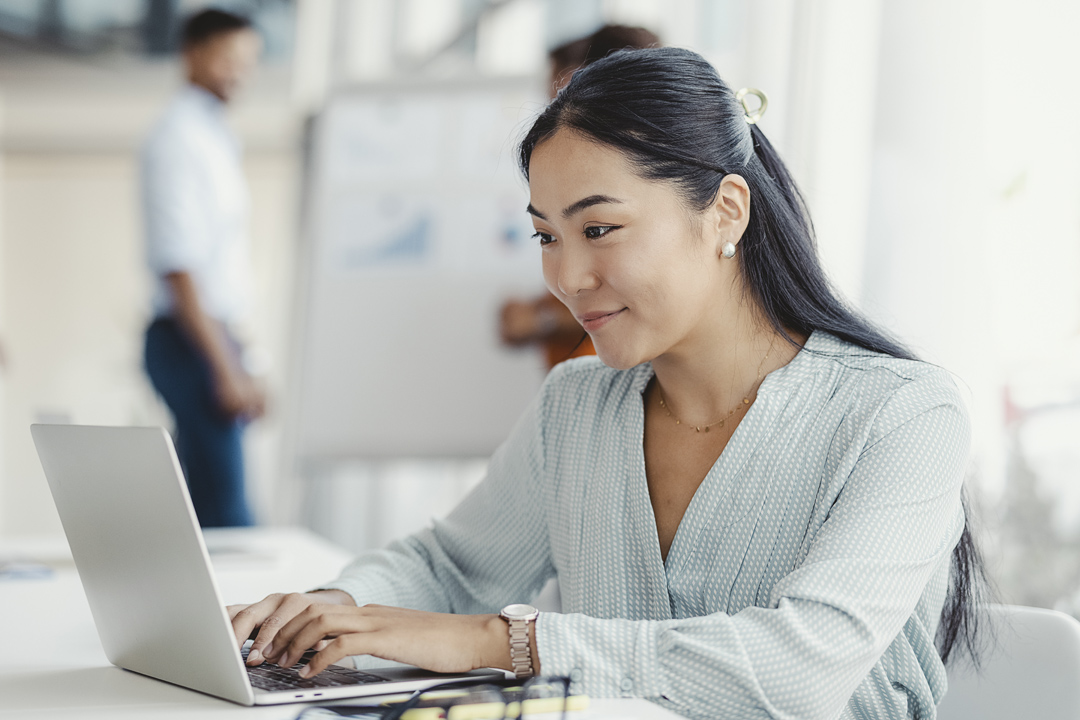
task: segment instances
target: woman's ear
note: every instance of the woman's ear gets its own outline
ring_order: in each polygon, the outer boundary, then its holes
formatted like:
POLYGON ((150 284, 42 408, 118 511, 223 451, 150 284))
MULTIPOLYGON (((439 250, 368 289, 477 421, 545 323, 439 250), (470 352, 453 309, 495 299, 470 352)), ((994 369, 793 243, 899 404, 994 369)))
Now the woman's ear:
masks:
POLYGON ((715 231, 719 240, 717 250, 727 243, 737 246, 743 235, 749 222, 750 206, 750 192, 746 180, 738 174, 728 174, 722 180, 712 207, 711 219, 716 223, 715 231))

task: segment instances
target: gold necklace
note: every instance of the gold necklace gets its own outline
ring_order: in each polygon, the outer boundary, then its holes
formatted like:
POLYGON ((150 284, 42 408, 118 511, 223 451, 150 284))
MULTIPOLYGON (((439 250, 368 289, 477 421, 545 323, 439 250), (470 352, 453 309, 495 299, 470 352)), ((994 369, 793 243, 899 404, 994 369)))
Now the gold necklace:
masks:
MULTIPOLYGON (((696 432, 709 432, 710 428, 714 426, 721 426, 737 412, 748 407, 751 401, 745 396, 741 402, 734 407, 729 413, 722 418, 718 420, 708 424, 700 426, 687 425, 694 428, 696 432)), ((683 425, 682 421, 675 417, 667 406, 659 382, 656 386, 658 393, 659 401, 660 405, 664 410, 668 417, 675 419, 676 425, 683 425)), ((757 372, 757 380, 752 388, 757 388, 760 384, 762 380, 762 370, 766 361, 770 355, 775 343, 775 335, 773 341, 759 365, 757 372)))

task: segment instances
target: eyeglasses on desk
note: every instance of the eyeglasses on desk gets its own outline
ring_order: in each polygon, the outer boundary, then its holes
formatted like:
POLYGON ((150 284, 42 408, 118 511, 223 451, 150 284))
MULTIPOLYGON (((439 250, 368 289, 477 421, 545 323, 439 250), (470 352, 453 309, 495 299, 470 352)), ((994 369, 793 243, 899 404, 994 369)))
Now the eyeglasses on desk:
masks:
POLYGON ((308 707, 297 716, 297 720, 338 720, 343 717, 363 720, 565 720, 571 712, 588 709, 588 697, 570 695, 570 678, 549 676, 532 678, 522 684, 517 680, 507 680, 506 684, 488 683, 477 685, 464 685, 459 682, 443 684, 417 691, 403 700, 383 706, 361 705, 333 705, 308 707))

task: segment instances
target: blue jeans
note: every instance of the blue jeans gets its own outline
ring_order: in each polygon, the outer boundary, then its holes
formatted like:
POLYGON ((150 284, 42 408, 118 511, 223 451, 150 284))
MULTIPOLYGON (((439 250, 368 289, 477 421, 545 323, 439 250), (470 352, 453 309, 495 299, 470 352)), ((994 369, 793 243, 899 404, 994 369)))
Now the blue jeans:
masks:
POLYGON ((242 419, 225 417, 217 404, 209 365, 173 319, 158 318, 147 328, 144 359, 146 369, 153 385, 175 417, 177 453, 186 477, 191 498, 201 527, 246 526, 254 524, 245 494, 242 436, 245 423, 242 419))

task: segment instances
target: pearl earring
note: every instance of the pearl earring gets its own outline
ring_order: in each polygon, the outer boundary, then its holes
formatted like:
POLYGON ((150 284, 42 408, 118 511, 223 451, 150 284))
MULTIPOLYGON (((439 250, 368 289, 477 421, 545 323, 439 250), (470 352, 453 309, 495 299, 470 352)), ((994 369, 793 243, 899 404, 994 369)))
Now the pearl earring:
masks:
POLYGON ((736 250, 736 246, 730 242, 726 242, 721 249, 723 256, 730 259, 735 256, 736 250))

